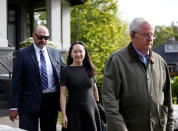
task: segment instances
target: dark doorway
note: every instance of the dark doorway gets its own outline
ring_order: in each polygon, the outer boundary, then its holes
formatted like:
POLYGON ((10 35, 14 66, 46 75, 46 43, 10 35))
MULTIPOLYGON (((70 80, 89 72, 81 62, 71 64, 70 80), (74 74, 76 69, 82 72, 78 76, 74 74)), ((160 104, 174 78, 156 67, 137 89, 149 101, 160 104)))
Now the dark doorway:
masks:
POLYGON ((12 5, 14 6, 8 6, 8 31, 7 36, 8 34, 7 38, 8 36, 8 43, 10 47, 15 47, 16 50, 19 49, 20 37, 20 24, 21 26, 20 19, 20 7, 16 6, 12 5))

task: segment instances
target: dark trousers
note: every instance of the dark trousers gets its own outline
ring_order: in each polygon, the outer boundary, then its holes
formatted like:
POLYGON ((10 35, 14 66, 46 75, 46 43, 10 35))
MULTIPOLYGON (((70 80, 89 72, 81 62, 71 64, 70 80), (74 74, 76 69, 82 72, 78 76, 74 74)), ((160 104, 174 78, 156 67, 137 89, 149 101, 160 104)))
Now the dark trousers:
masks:
POLYGON ((39 115, 34 116, 34 115, 22 113, 23 114, 19 114, 19 128, 24 129, 30 131, 38 131, 38 118, 40 122, 40 127, 41 131, 56 131, 56 127, 58 114, 59 100, 59 94, 55 93, 46 93, 42 95, 42 100, 41 107, 39 115))

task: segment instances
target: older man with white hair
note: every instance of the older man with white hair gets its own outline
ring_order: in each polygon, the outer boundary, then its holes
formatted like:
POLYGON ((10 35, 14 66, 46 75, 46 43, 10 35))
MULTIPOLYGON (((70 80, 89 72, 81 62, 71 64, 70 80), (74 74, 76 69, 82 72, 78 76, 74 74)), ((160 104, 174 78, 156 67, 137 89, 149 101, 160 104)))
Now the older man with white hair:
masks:
POLYGON ((126 47, 120 50, 113 53, 108 60, 105 67, 104 73, 102 93, 103 103, 106 111, 107 123, 108 121, 107 127, 108 131, 173 131, 173 118, 172 97, 171 93, 170 80, 168 68, 166 62, 158 54, 154 53, 151 49, 153 44, 154 34, 154 26, 148 21, 143 18, 138 17, 133 20, 130 25, 130 31, 131 43, 126 47))

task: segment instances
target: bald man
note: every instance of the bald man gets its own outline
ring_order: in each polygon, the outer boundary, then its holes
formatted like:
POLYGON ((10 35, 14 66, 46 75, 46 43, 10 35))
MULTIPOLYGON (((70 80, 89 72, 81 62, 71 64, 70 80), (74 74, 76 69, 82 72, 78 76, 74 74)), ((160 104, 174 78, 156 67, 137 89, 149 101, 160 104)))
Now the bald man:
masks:
POLYGON ((35 30, 32 35, 34 41, 29 47, 19 50, 16 55, 13 72, 12 81, 11 97, 9 118, 12 122, 19 114, 19 128, 24 129, 30 131, 38 131, 38 122, 40 122, 41 131, 56 131, 57 118, 58 114, 59 106, 59 99, 60 71, 64 63, 61 58, 60 52, 54 49, 47 46, 47 44, 49 37, 49 33, 48 29, 44 26, 38 26, 35 30))

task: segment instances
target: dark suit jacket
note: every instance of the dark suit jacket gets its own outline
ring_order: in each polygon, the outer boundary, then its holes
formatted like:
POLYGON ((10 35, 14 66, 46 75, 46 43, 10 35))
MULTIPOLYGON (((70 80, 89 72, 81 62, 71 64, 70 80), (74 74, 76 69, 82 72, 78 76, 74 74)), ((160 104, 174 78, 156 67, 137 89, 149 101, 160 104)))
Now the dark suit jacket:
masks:
MULTIPOLYGON (((19 112, 24 113, 32 114, 36 115, 40 110, 42 91, 40 73, 39 67, 35 51, 33 44, 30 45, 30 46, 24 49, 19 50, 16 55, 16 59, 15 59, 13 72, 12 79, 11 99, 10 103, 10 108, 18 108, 19 112)), ((65 65, 64 64, 61 58, 60 52, 54 49, 47 46, 47 49, 48 53, 52 66, 54 74, 55 81, 58 92, 59 92, 60 80, 60 75, 61 67, 65 65)))

